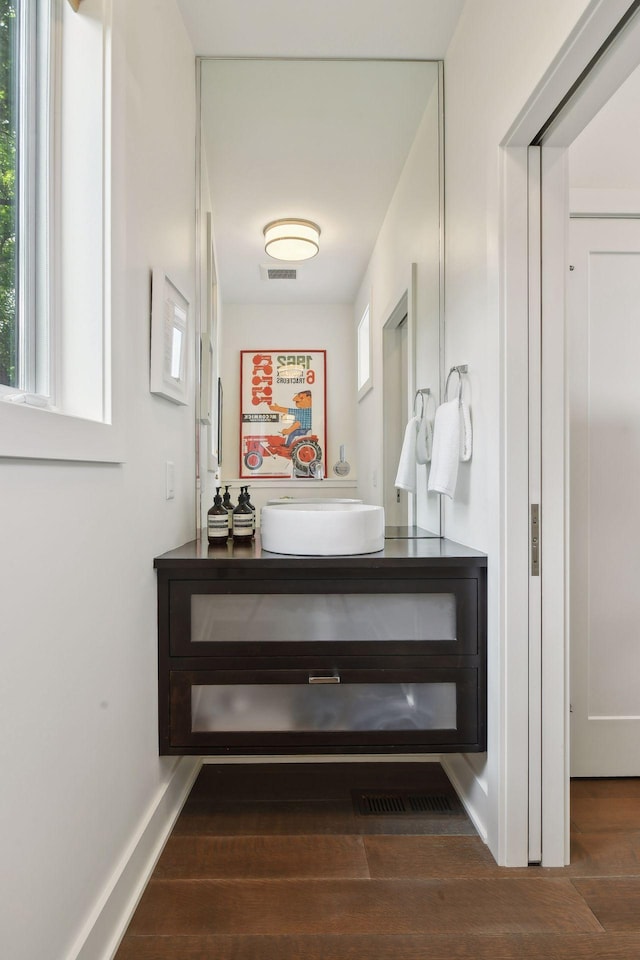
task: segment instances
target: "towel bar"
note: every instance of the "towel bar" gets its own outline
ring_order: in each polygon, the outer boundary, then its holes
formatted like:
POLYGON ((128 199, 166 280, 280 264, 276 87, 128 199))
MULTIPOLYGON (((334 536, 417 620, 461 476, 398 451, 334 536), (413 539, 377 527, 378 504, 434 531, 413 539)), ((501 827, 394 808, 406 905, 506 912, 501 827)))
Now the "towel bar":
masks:
POLYGON ((425 409, 425 396, 429 397, 431 394, 431 388, 424 388, 416 390, 414 399, 413 414, 421 419, 424 417, 425 409), (421 407, 420 414, 417 413, 417 401, 419 397, 421 400, 421 407))
POLYGON ((458 398, 460 401, 462 398, 462 387, 463 383, 462 379, 462 375, 468 373, 468 364, 463 364, 459 365, 455 365, 451 367, 447 376, 444 393, 444 399, 446 402, 448 395, 448 391, 449 381, 453 373, 457 373, 459 379, 458 398))

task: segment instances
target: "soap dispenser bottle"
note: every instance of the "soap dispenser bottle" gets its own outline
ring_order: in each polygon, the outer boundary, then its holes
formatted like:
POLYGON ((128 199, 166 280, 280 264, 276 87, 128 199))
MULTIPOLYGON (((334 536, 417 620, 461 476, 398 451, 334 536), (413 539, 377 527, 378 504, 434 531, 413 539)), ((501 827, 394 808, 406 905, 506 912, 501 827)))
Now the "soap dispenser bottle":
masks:
POLYGON ((253 512, 246 502, 246 496, 242 489, 238 499, 238 503, 233 511, 232 522, 232 532, 234 545, 251 544, 253 531, 253 512))
POLYGON ((225 491, 223 499, 223 505, 227 511, 228 523, 228 535, 231 536, 232 534, 232 518, 234 507, 230 496, 229 489, 229 485, 225 485, 225 491))
POLYGON ((224 506, 220 494, 220 489, 218 486, 213 505, 209 510, 207 516, 207 531, 208 541, 210 545, 226 545, 229 536, 228 515, 227 510, 224 506))
POLYGON ((253 517, 252 526, 252 536, 255 537, 256 527, 256 509, 250 499, 249 488, 247 484, 244 488, 245 499, 247 506, 251 509, 253 517))

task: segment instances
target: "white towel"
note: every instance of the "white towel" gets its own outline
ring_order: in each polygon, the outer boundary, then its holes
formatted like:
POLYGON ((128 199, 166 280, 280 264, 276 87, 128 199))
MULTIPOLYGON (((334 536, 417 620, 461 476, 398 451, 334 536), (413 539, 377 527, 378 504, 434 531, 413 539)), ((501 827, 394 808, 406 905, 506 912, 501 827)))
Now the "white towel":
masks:
POLYGON ((434 424, 432 457, 427 490, 445 495, 453 499, 456 485, 461 446, 461 419, 460 402, 457 398, 440 405, 436 411, 434 424))
POLYGON ((425 464, 430 462, 432 454, 433 428, 432 421, 425 413, 420 420, 417 432, 416 445, 416 459, 418 464, 425 464))
POLYGON ((415 493, 416 488, 416 444, 418 427, 420 422, 418 417, 412 417, 409 421, 406 428, 396 477, 394 487, 413 493, 415 493))

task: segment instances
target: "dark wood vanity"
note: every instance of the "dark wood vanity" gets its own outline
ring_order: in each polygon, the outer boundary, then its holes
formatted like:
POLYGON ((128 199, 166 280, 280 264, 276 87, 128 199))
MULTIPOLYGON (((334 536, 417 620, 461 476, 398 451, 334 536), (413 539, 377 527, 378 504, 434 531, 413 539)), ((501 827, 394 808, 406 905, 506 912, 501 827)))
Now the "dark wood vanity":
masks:
POLYGON ((391 539, 379 553, 344 557, 294 557, 263 552, 258 540, 249 547, 210 548, 205 541, 194 541, 154 559, 158 580, 159 685, 159 741, 161 754, 250 755, 483 751, 486 747, 486 555, 443 539, 391 539))

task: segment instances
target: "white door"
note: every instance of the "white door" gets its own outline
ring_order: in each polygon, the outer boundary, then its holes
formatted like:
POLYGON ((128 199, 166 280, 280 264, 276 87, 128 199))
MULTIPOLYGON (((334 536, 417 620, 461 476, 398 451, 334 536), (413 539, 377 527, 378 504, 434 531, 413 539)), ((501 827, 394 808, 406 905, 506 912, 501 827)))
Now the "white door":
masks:
POLYGON ((571 775, 579 777, 640 776, 640 220, 572 219, 570 229, 570 271, 568 289, 568 359, 570 458, 570 533, 571 775))

